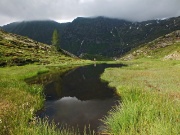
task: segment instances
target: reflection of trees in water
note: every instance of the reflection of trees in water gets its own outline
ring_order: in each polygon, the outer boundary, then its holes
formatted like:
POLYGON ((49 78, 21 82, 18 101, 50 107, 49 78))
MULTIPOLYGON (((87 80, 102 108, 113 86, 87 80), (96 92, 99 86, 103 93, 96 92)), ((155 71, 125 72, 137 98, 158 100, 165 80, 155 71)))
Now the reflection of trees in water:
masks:
POLYGON ((44 87, 44 93, 46 97, 46 100, 55 100, 60 98, 62 94, 62 90, 61 92, 62 88, 62 77, 60 74, 59 76, 57 75, 55 76, 53 76, 53 80, 47 82, 47 83, 44 87))
POLYGON ((47 78, 42 79, 47 82, 44 88, 46 96, 45 110, 39 113, 39 116, 42 118, 48 116, 50 120, 54 120, 56 123, 67 124, 70 126, 76 127, 78 125, 80 132, 84 132, 84 126, 88 126, 91 125, 91 130, 99 131, 103 130, 103 126, 101 121, 98 119, 102 119, 112 107, 116 105, 119 98, 112 89, 109 88, 106 83, 102 83, 99 76, 103 73, 105 68, 110 67, 118 67, 123 65, 109 65, 103 64, 99 65, 97 64, 96 66, 92 65, 78 68, 70 71, 63 75, 58 75, 58 74, 50 76, 52 80, 48 81, 47 78), (101 127, 98 129, 99 125, 101 127))
POLYGON ((98 65, 98 64, 95 66, 93 65, 81 67, 77 69, 65 76, 63 76, 62 85, 62 94, 63 96, 67 96, 76 97, 81 100, 100 99, 102 99, 112 97, 115 95, 114 90, 108 87, 107 83, 103 83, 100 79, 100 75, 103 73, 105 68, 110 67, 118 67, 123 65, 117 65, 111 64, 113 65, 102 64, 98 65))
POLYGON ((65 67, 67 68, 61 67, 49 67, 51 70, 52 72, 54 69, 54 72, 53 72, 42 74, 39 75, 34 78, 27 79, 26 82, 29 84, 41 84, 45 86, 46 85, 58 79, 60 75, 61 78, 66 72, 76 69, 75 67, 65 67))
POLYGON ((76 68, 65 73, 62 70, 67 71, 67 69, 63 69, 53 74, 50 74, 42 75, 35 79, 36 80, 32 83, 39 83, 44 84, 44 93, 46 96, 46 100, 55 100, 60 98, 69 96, 72 97, 76 97, 81 100, 100 99, 102 99, 112 97, 115 95, 114 91, 108 87, 107 83, 103 83, 100 79, 100 75, 103 73, 105 68, 110 67, 119 67, 123 65, 117 64, 119 65, 111 64, 112 65, 104 64, 96 64, 98 65, 93 65, 76 68))

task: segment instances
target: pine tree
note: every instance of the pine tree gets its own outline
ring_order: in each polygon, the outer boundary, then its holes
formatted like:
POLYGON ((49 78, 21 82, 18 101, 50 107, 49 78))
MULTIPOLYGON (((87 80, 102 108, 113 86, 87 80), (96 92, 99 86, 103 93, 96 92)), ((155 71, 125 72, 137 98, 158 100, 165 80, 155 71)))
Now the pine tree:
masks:
POLYGON ((60 39, 59 34, 56 28, 53 32, 52 39, 52 45, 55 46, 55 47, 58 51, 60 48, 60 39))

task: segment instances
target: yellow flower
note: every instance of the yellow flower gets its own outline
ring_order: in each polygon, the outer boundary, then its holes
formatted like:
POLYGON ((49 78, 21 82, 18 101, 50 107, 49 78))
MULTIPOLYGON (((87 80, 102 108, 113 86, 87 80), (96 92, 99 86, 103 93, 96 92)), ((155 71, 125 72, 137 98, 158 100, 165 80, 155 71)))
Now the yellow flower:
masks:
POLYGON ((31 108, 30 111, 32 115, 34 111, 34 108, 31 108))

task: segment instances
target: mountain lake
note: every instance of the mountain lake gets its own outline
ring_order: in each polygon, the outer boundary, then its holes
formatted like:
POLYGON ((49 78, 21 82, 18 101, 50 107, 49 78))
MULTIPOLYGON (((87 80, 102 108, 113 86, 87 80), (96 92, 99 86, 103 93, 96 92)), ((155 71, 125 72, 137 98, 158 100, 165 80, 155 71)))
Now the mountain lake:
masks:
MULTIPOLYGON (((104 72, 105 68, 114 67, 122 67, 122 64, 93 64, 95 65, 90 65, 76 68, 67 72, 62 75, 54 74, 56 75, 51 75, 50 80, 44 84, 44 91, 45 99, 44 107, 39 111, 38 111, 36 115, 41 118, 48 118, 49 122, 54 121, 57 125, 58 123, 60 130, 62 125, 66 125, 70 128, 78 129, 78 133, 82 134, 86 126, 87 134, 91 132, 101 132, 105 130, 105 126, 102 121, 102 120, 114 106, 119 105, 120 97, 116 94, 114 89, 108 87, 108 84, 100 80, 100 75, 104 72)), ((38 83, 41 79, 39 78, 38 83)))

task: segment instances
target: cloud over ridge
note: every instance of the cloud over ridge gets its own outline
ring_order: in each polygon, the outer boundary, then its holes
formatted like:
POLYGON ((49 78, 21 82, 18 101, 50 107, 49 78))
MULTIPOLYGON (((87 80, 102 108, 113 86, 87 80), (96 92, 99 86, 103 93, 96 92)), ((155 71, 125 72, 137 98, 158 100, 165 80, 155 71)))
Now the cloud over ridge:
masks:
POLYGON ((8 22, 22 20, 40 20, 44 19, 61 20, 71 20, 79 16, 89 17, 96 16, 104 16, 114 18, 124 19, 132 21, 141 21, 159 18, 171 17, 180 16, 180 0, 123 0, 37 0, 1 0, 0 3, 0 18, 1 16, 0 25, 8 22))

